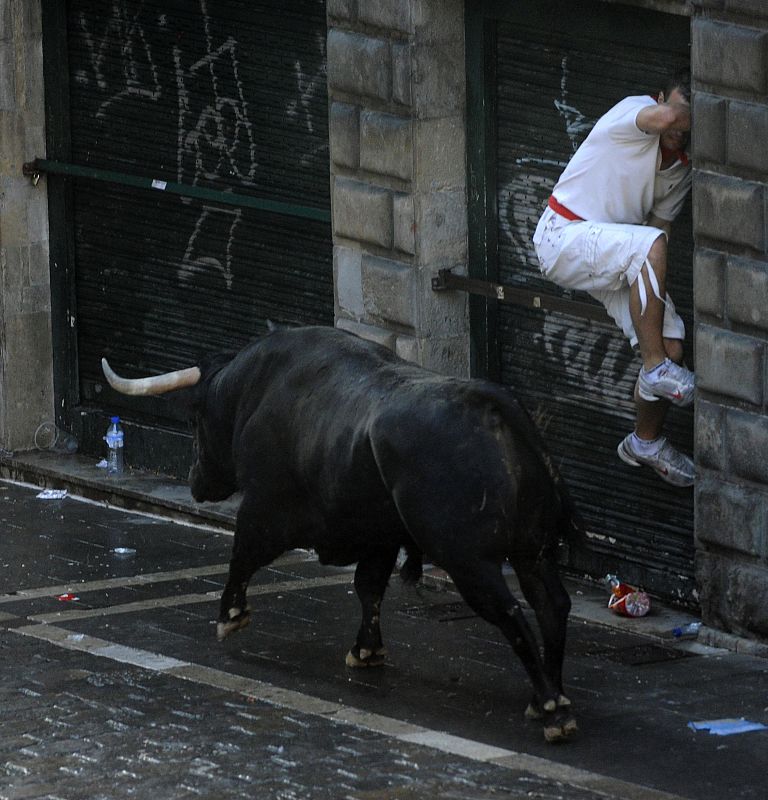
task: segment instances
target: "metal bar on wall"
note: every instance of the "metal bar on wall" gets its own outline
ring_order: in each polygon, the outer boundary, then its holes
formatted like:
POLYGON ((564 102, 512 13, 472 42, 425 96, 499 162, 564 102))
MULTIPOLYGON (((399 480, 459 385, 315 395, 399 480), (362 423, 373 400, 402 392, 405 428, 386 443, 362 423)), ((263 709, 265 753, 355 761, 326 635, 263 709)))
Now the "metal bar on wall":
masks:
POLYGON ((432 280, 432 289, 436 291, 447 290, 464 291, 468 293, 545 311, 552 311, 569 314, 599 322, 613 323, 613 321, 602 306, 585 302, 547 295, 527 289, 504 285, 453 274, 450 269, 442 269, 432 280))
POLYGON ((90 167, 46 159, 36 159, 23 165, 23 174, 33 178, 45 173, 96 180, 151 190, 161 191, 182 196, 224 204, 257 209, 262 211, 326 222, 330 222, 330 212, 326 209, 288 203, 232 192, 211 189, 203 187, 90 167))

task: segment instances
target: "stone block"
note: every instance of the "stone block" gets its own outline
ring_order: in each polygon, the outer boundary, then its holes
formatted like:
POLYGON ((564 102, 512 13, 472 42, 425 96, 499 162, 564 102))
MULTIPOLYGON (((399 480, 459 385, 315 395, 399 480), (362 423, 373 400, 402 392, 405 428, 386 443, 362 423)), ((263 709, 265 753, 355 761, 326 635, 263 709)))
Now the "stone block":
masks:
POLYGON ((745 563, 733 559, 727 555, 699 551, 696 558, 696 579, 701 591, 701 607, 703 621, 709 626, 746 636, 768 637, 768 593, 764 590, 768 582, 768 566, 752 563, 745 563))
POLYGON ((28 236, 31 244, 47 244, 49 237, 47 197, 45 192, 42 188, 38 187, 34 196, 28 200, 26 206, 28 229, 28 236))
POLYGON ((428 117, 462 115, 465 104, 465 86, 466 80, 463 48, 450 44, 429 44, 415 46, 412 50, 411 56, 413 67, 414 84, 412 89, 416 115, 419 119, 428 117))
MULTIPOLYGON (((0 43, 10 40, 14 34, 14 30, 12 12, 12 5, 8 2, 0 2, 0 43)), ((36 3, 29 3, 26 5, 39 5, 36 3)))
POLYGON ((46 312, 50 312, 50 291, 48 286, 39 285, 27 285, 22 290, 22 295, 21 312, 26 315, 42 311, 46 312))
POLYGON ((722 319, 724 315, 726 261, 724 254, 718 251, 701 248, 696 250, 694 255, 693 272, 693 283, 695 308, 697 312, 710 315, 722 319))
POLYGON ((768 523, 768 493, 745 486, 726 482, 716 478, 698 480, 695 499, 696 517, 695 529, 697 541, 706 545, 711 545, 751 556, 760 556, 765 550, 765 530, 768 523))
MULTIPOLYGON (((0 187, 4 194, 12 181, 17 180, 16 176, 20 176, 27 152, 31 149, 32 143, 27 140, 27 132, 24 116, 16 111, 6 111, 0 110, 0 187)), ((44 148, 38 151, 44 153, 44 148)), ((30 151, 35 154, 34 150, 30 151)), ((39 141, 35 138, 35 142, 39 141)))
POLYGON ((464 38, 464 12, 465 0, 417 0, 414 4, 414 29, 417 40, 421 42, 444 42, 449 41, 461 46, 464 38))
POLYGON ((698 82, 763 94, 768 91, 768 31, 750 28, 700 17, 695 17, 692 23, 692 71, 698 82))
POLYGON ((725 0, 725 7, 727 11, 765 18, 768 18, 768 4, 763 0, 725 0))
POLYGON ((351 20, 355 18, 357 7, 357 0, 326 0, 326 9, 327 15, 330 19, 351 20))
POLYGON ((339 102, 332 102, 329 114, 329 138, 331 159, 334 164, 352 169, 358 169, 360 161, 360 126, 359 107, 339 102))
POLYGON ((727 423, 727 432, 726 443, 730 470, 743 478, 768 485, 768 419, 765 415, 753 414, 729 408, 726 415, 727 423))
POLYGON ((768 331, 768 263, 734 257, 728 259, 727 274, 727 313, 730 320, 768 331))
POLYGON ((7 191, 15 184, 17 185, 21 182, 12 180, 7 182, 2 186, 3 196, 2 213, 0 213, 0 243, 4 248, 25 247, 29 240, 28 227, 27 202, 9 202, 7 191))
POLYGON ((411 45, 406 43, 392 44, 392 100, 401 105, 410 106, 412 102, 411 76, 411 45))
POLYGON ((724 425, 725 411, 723 407, 717 404, 701 400, 696 402, 695 413, 695 424, 694 428, 696 465, 721 471, 725 469, 725 450, 724 437, 725 429, 724 425))
POLYGON ((359 13, 359 20, 373 26, 403 33, 410 33, 413 27, 411 19, 411 9, 413 0, 365 0, 360 4, 359 13))
POLYGON ((394 193, 393 198, 394 242, 395 249, 412 255, 416 254, 415 231, 414 200, 412 195, 403 193, 394 193))
MULTIPOLYGON (((43 288, 48 294, 50 289, 50 279, 49 250, 47 242, 38 242, 30 244, 28 249, 29 255, 28 265, 29 285, 36 286, 43 288)), ((50 302, 50 298, 45 298, 45 306, 48 307, 50 302)))
POLYGON ((401 335, 397 335, 396 338, 395 350, 396 354, 405 360, 415 364, 420 364, 419 340, 415 336, 401 335))
POLYGON ((697 388, 702 389, 757 405, 761 405, 763 401, 764 377, 763 372, 764 352, 764 342, 745 336, 699 324, 696 330, 696 372, 697 388))
POLYGON ((724 165, 726 157, 726 122, 727 102, 724 98, 701 92, 696 92, 693 96, 693 115, 695 122, 692 131, 693 155, 697 162, 704 160, 713 162, 724 165))
POLYGON ((5 315, 20 313, 22 290, 27 281, 29 249, 25 243, 10 245, 3 245, 2 230, 0 225, 0 287, 2 291, 0 298, 0 302, 5 311, 5 315))
POLYGON ((53 418, 53 384, 51 370, 52 361, 50 311, 46 308, 33 312, 8 314, 7 305, 3 315, 3 349, 5 375, 13 375, 13 381, 6 381, 0 396, 0 416, 7 428, 1 445, 9 449, 19 449, 32 446, 33 433, 40 421, 53 418))
POLYGON ((392 86, 392 62, 389 41, 355 33, 333 29, 329 32, 327 47, 328 83, 331 92, 337 91, 377 98, 386 101, 390 99, 392 86))
POLYGON ((362 169, 379 174, 397 177, 403 180, 410 180, 413 175, 413 141, 411 120, 393 115, 374 111, 362 111, 360 121, 360 165, 362 169))
POLYGON ((38 109, 41 116, 44 105, 44 97, 42 73, 43 56, 42 51, 42 37, 38 36, 25 40, 21 49, 23 53, 22 63, 19 67, 19 75, 17 83, 17 102, 20 108, 27 112, 31 111, 35 113, 38 109))
POLYGON ((16 110, 17 106, 16 75, 15 50, 15 41, 8 39, 0 41, 0 112, 16 110))
POLYGON ((749 182, 732 177, 718 176, 697 171, 694 178, 693 209, 695 234, 708 238, 750 247, 763 252, 765 245, 764 187, 760 184, 749 182))
POLYGON ((362 258, 362 284, 365 310, 374 320, 382 320, 409 327, 415 327, 414 311, 416 307, 414 272, 410 264, 367 255, 362 258))
MULTIPOLYGON (((428 267, 418 268, 417 274, 419 287, 417 293, 420 301, 419 324, 419 335, 432 338, 455 338, 463 335, 469 337, 469 295, 462 292, 437 292, 432 289, 432 279, 437 275, 437 270, 428 267)), ((453 265, 454 274, 463 274, 466 270, 465 264, 453 265)))
POLYGON ((344 319, 338 319, 335 325, 338 329, 345 330, 354 334, 364 339, 378 343, 394 351, 396 339, 396 334, 392 331, 376 326, 344 319))
POLYGON ((466 335, 458 337, 427 337, 422 339, 420 345, 422 366, 437 373, 459 377, 468 377, 470 368, 469 339, 466 335))
POLYGON ((764 173, 768 173, 768 148, 756 144, 768 141, 768 105, 742 102, 731 100, 728 110, 728 127, 727 160, 729 165, 746 168, 750 170, 764 173))
POLYGON ((335 245, 333 253, 334 277, 339 310, 344 313, 356 318, 362 317, 364 313, 361 264, 362 260, 362 255, 359 249, 352 248, 335 245))
POLYGON ((467 261, 467 218, 466 197, 464 191, 445 191, 416 196, 415 200, 416 218, 416 244, 419 263, 425 266, 449 266, 467 261))
POLYGON ((393 207, 391 193, 387 190, 351 179, 336 177, 333 183, 333 222, 334 232, 339 236, 380 245, 386 248, 391 248, 393 243, 393 207))
POLYGON ((464 189, 466 182, 466 130, 463 118, 459 116, 444 117, 418 120, 415 126, 415 138, 416 166, 415 181, 416 189, 421 192, 428 192, 446 189, 464 189))

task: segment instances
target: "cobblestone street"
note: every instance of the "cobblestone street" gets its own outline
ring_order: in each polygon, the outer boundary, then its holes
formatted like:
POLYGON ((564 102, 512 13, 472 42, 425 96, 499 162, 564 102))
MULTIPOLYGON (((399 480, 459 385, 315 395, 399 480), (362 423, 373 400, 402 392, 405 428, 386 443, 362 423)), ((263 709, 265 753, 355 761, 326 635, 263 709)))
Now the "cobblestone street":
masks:
POLYGON ((446 584, 433 579, 412 590, 393 578, 384 608, 384 635, 391 655, 382 670, 350 671, 342 660, 358 625, 351 569, 321 567, 310 553, 292 552, 253 578, 250 595, 255 617, 250 627, 219 645, 213 627, 232 540, 228 533, 119 510, 70 497, 42 500, 36 488, 0 481, 0 639, 2 718, 0 725, 0 798, 321 798, 644 798, 723 798, 762 798, 768 730, 724 738, 690 730, 688 721, 740 716, 765 722, 766 661, 688 643, 677 644, 588 620, 588 603, 603 603, 576 589, 565 678, 582 728, 575 742, 558 748, 544 744, 538 724, 522 720, 529 693, 523 670, 500 635, 475 617, 446 584))

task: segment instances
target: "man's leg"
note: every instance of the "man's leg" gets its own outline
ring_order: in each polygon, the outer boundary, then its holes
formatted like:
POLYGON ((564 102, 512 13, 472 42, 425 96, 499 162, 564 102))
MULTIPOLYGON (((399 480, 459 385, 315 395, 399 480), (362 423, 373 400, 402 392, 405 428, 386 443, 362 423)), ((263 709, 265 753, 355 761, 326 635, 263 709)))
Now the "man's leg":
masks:
POLYGON ((694 375, 678 362, 683 359, 670 358, 663 336, 666 305, 660 298, 666 297, 667 248, 665 235, 660 234, 654 241, 648 253, 646 261, 630 289, 629 309, 643 364, 638 389, 641 399, 652 403, 658 401, 653 398, 663 398, 681 406, 687 406, 693 402, 694 384, 694 375))
MULTIPOLYGON (((664 347, 663 335, 664 303, 654 293, 647 267, 644 267, 630 289, 630 314, 637 337, 644 368, 648 371, 662 362, 668 356, 664 347), (640 286, 640 281, 643 281, 647 303, 643 313, 642 309, 640 286)), ((666 297, 665 287, 667 266, 667 254, 666 237, 661 233, 653 244, 647 257, 655 273, 660 297, 666 297)))
MULTIPOLYGON (((636 421, 635 430, 623 439, 617 450, 619 457, 626 463, 636 467, 647 466, 654 470, 664 481, 679 487, 688 487, 694 483, 695 469, 692 460, 686 455, 675 449, 662 435, 663 425, 670 403, 665 400, 647 401, 639 395, 639 380, 635 387, 636 421)), ((667 358, 676 363, 682 362, 683 349, 681 340, 664 338, 663 341, 667 358)))
MULTIPOLYGON (((662 399, 652 402, 643 399, 640 395, 636 383, 634 394, 637 415, 635 432, 639 438, 650 441, 656 439, 661 435, 665 418, 671 403, 662 399)), ((667 358, 680 365, 683 359, 683 348, 681 340, 663 338, 663 345, 667 358)))

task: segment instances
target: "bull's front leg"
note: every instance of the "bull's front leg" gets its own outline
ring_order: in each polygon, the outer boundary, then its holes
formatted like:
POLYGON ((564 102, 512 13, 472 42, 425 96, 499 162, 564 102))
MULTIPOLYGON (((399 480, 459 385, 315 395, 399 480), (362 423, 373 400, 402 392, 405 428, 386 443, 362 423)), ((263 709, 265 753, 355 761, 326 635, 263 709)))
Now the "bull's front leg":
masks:
POLYGON ((382 639, 380 627, 380 610, 383 597, 397 558, 398 548, 380 551, 366 556, 360 560, 356 569, 354 583, 356 592, 361 604, 362 620, 355 644, 345 657, 347 666, 355 668, 377 666, 383 665, 386 654, 382 639))
POLYGON ((217 623, 217 637, 220 642, 234 632, 248 625, 251 617, 250 610, 247 600, 247 589, 251 578, 255 571, 269 564, 286 550, 285 536, 274 532, 288 529, 289 520, 285 514, 280 514, 276 503, 269 516, 270 526, 263 525, 263 521, 267 516, 264 503, 260 497, 251 493, 245 496, 238 510, 228 579, 221 597, 219 617, 217 623))
POLYGON ((217 623, 217 639, 221 641, 234 632, 250 624, 250 608, 247 602, 247 590, 249 582, 254 570, 245 565, 242 558, 234 555, 230 562, 229 576, 221 597, 219 617, 217 623))

